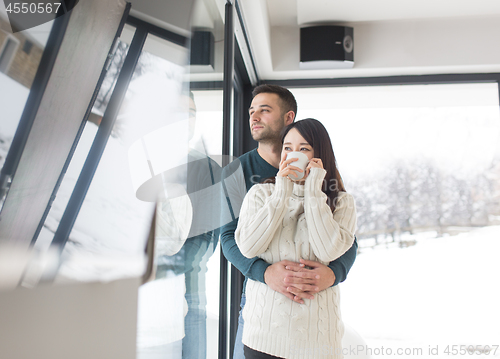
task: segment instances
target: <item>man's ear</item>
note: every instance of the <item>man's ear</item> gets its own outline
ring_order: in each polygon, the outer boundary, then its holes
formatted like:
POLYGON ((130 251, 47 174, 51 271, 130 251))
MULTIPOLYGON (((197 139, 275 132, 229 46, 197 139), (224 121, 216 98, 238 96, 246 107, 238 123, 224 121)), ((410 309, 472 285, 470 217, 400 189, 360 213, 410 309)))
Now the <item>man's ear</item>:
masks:
POLYGON ((285 125, 288 125, 294 122, 295 117, 295 113, 292 111, 290 111, 285 114, 285 125))

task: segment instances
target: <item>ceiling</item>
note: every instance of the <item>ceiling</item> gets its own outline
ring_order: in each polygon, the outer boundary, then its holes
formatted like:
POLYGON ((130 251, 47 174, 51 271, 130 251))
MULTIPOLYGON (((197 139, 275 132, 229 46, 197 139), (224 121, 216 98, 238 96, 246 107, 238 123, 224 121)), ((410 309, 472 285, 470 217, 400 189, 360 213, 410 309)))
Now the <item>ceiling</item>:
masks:
POLYGON ((260 79, 324 78, 451 73, 500 72, 500 51, 497 44, 500 37, 500 0, 481 0, 472 2, 468 0, 377 0, 238 0, 240 4, 260 79), (354 27, 354 67, 350 69, 299 70, 299 45, 300 27, 315 24, 328 24, 354 27))
POLYGON ((479 16, 500 14, 500 2, 496 0, 481 0, 477 1, 463 0, 407 0, 403 1, 399 0, 342 0, 266 0, 268 11, 269 22, 271 26, 291 26, 319 22, 354 22, 420 19, 479 16))

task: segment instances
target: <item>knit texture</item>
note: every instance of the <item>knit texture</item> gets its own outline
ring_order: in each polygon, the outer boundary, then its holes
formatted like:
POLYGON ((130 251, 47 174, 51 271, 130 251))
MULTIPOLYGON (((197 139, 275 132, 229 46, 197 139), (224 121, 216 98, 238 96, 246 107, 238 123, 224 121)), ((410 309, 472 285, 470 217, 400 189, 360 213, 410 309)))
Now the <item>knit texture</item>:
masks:
MULTIPOLYGON (((340 192, 333 216, 321 187, 326 171, 318 168, 312 168, 304 185, 295 184, 285 177, 276 177, 276 184, 261 184, 253 186, 244 199, 235 236, 236 241, 243 255, 250 258, 258 256, 270 264, 285 260, 298 262, 300 258, 321 262, 326 265, 346 252, 353 245, 356 222, 356 212, 353 197, 345 192, 340 192)), ((243 311, 244 324, 243 343, 253 349, 280 357, 293 359, 342 358, 341 340, 343 335, 343 326, 339 309, 340 301, 338 286, 328 288, 316 294, 313 300, 304 299, 305 304, 296 303, 260 282, 248 280, 246 286, 247 301, 243 311)))

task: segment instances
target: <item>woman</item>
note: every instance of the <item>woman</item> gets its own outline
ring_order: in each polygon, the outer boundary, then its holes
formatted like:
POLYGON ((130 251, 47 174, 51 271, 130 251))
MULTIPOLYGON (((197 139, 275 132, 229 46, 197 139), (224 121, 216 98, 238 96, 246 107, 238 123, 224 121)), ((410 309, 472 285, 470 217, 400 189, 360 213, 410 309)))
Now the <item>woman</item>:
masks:
MULTIPOLYGON (((244 199, 235 236, 236 241, 243 255, 250 258, 257 256, 270 263, 286 260, 297 262, 302 258, 327 264, 340 256, 353 245, 356 222, 356 213, 353 197, 346 193, 336 163, 330 139, 324 126, 318 120, 306 119, 291 124, 284 128, 282 135, 282 153, 279 171, 273 183, 266 183, 253 186, 244 199), (286 159, 287 153, 294 151, 304 152, 309 160, 303 180, 291 181, 288 176, 294 176, 294 171, 304 172, 293 164, 296 159, 286 159)), ((340 315, 338 286, 331 287, 316 294, 313 300, 304 299, 304 305, 294 302, 260 282, 248 280, 246 290, 247 301, 243 313, 245 324, 243 335, 246 358, 342 358, 341 340, 343 335, 343 326, 340 315)))

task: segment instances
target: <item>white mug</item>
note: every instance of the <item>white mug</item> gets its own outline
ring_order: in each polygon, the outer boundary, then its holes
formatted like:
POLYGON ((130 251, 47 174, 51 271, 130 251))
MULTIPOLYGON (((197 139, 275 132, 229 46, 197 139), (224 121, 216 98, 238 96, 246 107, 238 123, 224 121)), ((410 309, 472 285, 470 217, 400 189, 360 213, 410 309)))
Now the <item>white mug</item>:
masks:
POLYGON ((304 153, 300 152, 289 152, 287 155, 286 160, 290 159, 291 158, 298 158, 298 160, 290 163, 289 165, 297 167, 303 170, 303 172, 293 171, 299 176, 297 177, 291 174, 287 176, 291 179, 295 181, 300 180, 304 177, 305 173, 305 170, 309 162, 308 158, 304 153))

